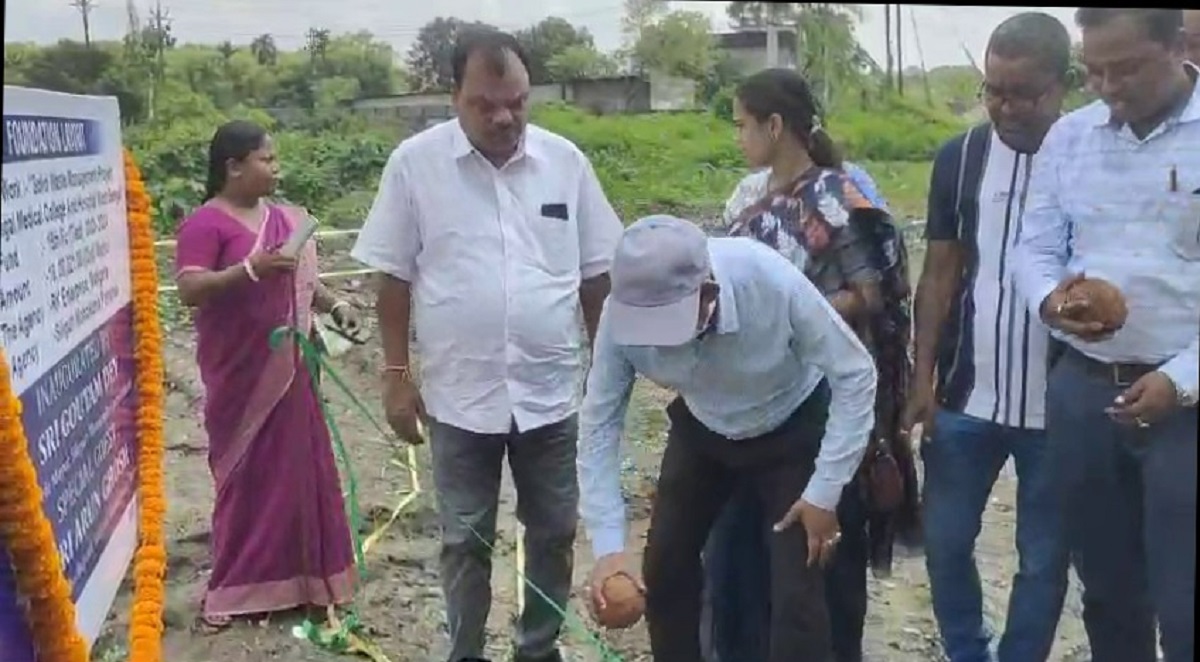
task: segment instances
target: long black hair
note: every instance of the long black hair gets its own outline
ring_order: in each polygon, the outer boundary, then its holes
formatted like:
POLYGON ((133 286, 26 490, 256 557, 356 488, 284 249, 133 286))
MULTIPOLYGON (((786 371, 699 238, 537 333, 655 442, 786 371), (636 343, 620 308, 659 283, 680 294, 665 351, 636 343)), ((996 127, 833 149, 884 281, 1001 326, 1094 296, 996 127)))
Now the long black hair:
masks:
POLYGON ((256 150, 262 147, 268 134, 265 128, 253 122, 242 120, 233 120, 218 128, 210 143, 207 176, 204 201, 209 201, 221 192, 226 184, 229 160, 240 161, 256 150))
POLYGON ((771 68, 759 72, 747 78, 737 87, 735 94, 745 111, 762 123, 775 113, 782 118, 785 128, 795 135, 806 149, 815 164, 822 167, 839 168, 842 164, 841 155, 822 124, 822 111, 808 82, 794 70, 782 68, 771 68))

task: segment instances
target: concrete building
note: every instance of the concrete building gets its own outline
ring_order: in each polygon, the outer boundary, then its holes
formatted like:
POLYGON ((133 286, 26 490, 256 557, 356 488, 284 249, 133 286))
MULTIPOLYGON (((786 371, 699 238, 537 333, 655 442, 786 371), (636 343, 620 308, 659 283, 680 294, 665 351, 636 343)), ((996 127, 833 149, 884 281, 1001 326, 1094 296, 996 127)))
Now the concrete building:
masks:
POLYGON ((717 48, 725 52, 741 74, 749 75, 766 68, 782 67, 796 68, 798 61, 798 40, 794 28, 769 26, 763 29, 744 30, 714 35, 717 43, 717 48))

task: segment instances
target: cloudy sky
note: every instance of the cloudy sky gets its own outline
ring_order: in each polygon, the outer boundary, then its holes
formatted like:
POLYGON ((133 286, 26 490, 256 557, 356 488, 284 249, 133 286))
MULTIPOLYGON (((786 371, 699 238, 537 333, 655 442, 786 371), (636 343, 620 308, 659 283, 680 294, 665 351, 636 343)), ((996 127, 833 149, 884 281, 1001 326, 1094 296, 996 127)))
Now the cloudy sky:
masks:
MULTIPOLYGON (((246 43, 260 33, 272 33, 281 47, 299 47, 309 27, 324 27, 336 32, 368 30, 390 43, 402 53, 407 50, 420 26, 438 15, 485 21, 506 29, 518 29, 553 14, 588 28, 602 49, 612 49, 620 44, 619 24, 622 0, 402 0, 162 0, 172 19, 174 32, 182 41, 215 43, 225 40, 246 43)), ((923 58, 928 67, 967 63, 964 46, 979 58, 991 30, 1004 19, 1027 8, 1017 7, 957 7, 933 5, 904 6, 903 29, 908 63, 916 64, 923 58)), ((82 30, 78 13, 64 0, 18 0, 5 2, 5 41, 50 42, 64 37, 81 38, 82 30)), ((94 39, 114 39, 123 34, 126 23, 125 0, 99 0, 91 18, 94 39)), ((878 61, 884 61, 884 22, 882 5, 864 5, 865 20, 859 27, 859 39, 878 61)), ((671 2, 673 8, 703 11, 713 16, 715 29, 726 28, 725 2, 671 2)), ((1073 8, 1044 8, 1064 22, 1077 40, 1079 34, 1072 21, 1073 8)), ((134 0, 146 12, 153 0, 134 0)))

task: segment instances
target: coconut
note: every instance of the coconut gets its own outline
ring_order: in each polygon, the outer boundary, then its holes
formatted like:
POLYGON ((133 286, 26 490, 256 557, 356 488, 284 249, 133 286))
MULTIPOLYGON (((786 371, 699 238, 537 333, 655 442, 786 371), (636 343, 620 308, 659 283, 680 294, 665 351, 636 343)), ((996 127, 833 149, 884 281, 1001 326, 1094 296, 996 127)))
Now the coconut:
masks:
POLYGON ((633 579, 624 573, 618 573, 606 578, 601 587, 601 592, 605 603, 604 608, 597 612, 596 619, 599 624, 608 629, 625 629, 637 623, 645 612, 645 599, 640 589, 633 579))
POLYGON ((1086 301, 1088 305, 1081 312, 1078 319, 1085 322, 1099 322, 1108 330, 1116 330, 1122 328, 1127 319, 1128 311, 1124 296, 1116 286, 1106 280, 1095 278, 1085 278, 1072 285, 1066 292, 1068 301, 1086 301))

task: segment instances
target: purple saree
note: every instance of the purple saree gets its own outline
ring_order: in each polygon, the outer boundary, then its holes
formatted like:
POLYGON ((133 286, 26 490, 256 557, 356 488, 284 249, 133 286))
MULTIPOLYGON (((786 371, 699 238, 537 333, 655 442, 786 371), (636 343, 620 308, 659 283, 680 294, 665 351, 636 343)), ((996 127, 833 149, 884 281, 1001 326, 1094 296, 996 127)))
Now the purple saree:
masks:
MULTIPOLYGON (((215 481, 216 497, 212 521, 212 571, 204 601, 204 617, 211 618, 286 610, 300 606, 340 604, 351 600, 355 577, 351 540, 328 430, 322 418, 316 394, 297 347, 289 340, 273 351, 269 346, 269 336, 276 327, 290 325, 307 334, 313 322, 312 306, 317 283, 316 250, 311 240, 302 252, 296 272, 239 284, 205 303, 196 311, 197 359, 205 391, 205 426, 209 440, 209 465, 215 481)), ((178 233, 177 274, 198 270, 220 270, 238 264, 250 254, 282 245, 295 225, 298 211, 272 205, 257 232, 215 206, 202 206, 183 222, 178 233)))

